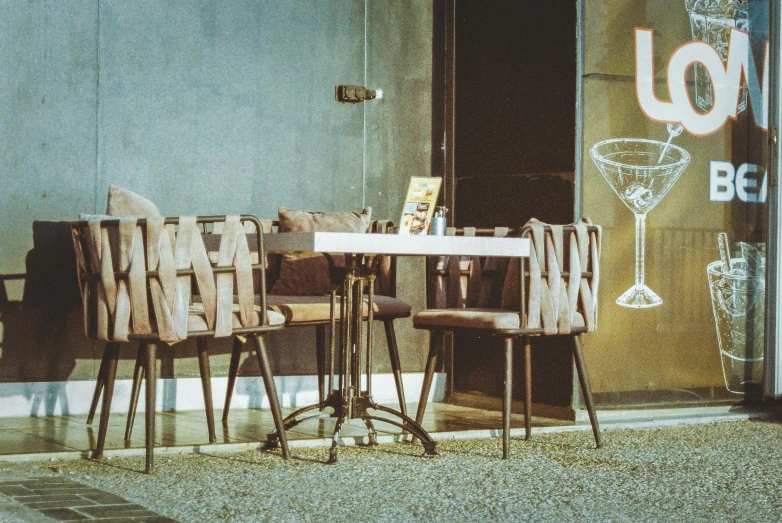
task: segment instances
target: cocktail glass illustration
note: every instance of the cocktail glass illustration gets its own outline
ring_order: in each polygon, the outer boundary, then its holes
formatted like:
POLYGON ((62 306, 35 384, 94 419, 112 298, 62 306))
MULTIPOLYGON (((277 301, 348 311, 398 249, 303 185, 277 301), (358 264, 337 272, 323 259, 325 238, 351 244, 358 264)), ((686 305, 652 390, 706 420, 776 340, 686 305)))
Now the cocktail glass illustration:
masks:
MULTIPOLYGON (((764 344, 764 334, 765 268, 754 264, 753 260, 747 256, 739 258, 730 258, 727 264, 724 255, 723 259, 712 262, 707 267, 708 279, 724 379, 727 390, 734 393, 741 394, 751 391, 759 392, 763 376, 764 344)), ((742 251, 746 252, 745 246, 754 247, 744 243, 742 251)))
MULTIPOLYGON (((595 144, 590 151, 592 159, 605 179, 617 195, 635 215, 636 240, 635 259, 635 283, 615 301, 619 305, 634 308, 647 308, 662 304, 662 299, 644 283, 645 253, 645 216, 665 195, 678 179, 690 161, 690 154, 680 147, 668 143, 645 139, 621 138, 606 140, 595 144)), ((669 127, 672 135, 679 130, 669 127)))
MULTIPOLYGON (((728 48, 731 28, 735 28, 749 32, 748 0, 685 0, 685 6, 689 14, 692 35, 693 39, 703 41, 713 46, 717 51, 724 64, 727 60, 728 48)), ((712 84, 708 73, 701 65, 696 63, 693 68, 695 77, 695 101, 697 106, 704 111, 711 109, 714 104, 712 84)), ((739 112, 743 112, 747 106, 747 86, 742 84, 738 108, 739 112)))

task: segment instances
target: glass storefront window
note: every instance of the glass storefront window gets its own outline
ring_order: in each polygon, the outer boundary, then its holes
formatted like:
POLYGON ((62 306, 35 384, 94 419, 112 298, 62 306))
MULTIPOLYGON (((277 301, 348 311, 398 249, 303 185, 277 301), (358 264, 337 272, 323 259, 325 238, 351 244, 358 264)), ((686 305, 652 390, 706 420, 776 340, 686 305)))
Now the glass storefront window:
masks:
POLYGON ((769 67, 768 0, 604 0, 582 2, 581 149, 581 214, 604 226, 599 329, 586 340, 594 391, 599 405, 701 403, 761 397, 763 380, 768 177, 766 165, 768 137, 769 67))

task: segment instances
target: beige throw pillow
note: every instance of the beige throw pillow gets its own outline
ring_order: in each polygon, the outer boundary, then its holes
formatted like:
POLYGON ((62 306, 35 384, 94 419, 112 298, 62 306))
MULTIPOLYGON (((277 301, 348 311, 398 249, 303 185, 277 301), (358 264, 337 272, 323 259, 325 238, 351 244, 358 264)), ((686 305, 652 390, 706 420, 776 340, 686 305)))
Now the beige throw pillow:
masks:
POLYGON ((133 216, 146 218, 161 217, 161 214, 155 204, 146 198, 129 190, 111 184, 109 190, 107 208, 107 214, 111 216, 133 216))
MULTIPOLYGON (((327 259, 321 254, 292 254, 282 256, 279 278, 269 293, 283 295, 318 295, 329 294, 331 290, 327 259)), ((367 208, 360 212, 311 212, 280 208, 278 212, 279 218, 279 232, 312 232, 317 231, 366 233, 371 222, 371 208, 367 208)), ((336 266, 344 266, 344 256, 333 256, 336 266)))

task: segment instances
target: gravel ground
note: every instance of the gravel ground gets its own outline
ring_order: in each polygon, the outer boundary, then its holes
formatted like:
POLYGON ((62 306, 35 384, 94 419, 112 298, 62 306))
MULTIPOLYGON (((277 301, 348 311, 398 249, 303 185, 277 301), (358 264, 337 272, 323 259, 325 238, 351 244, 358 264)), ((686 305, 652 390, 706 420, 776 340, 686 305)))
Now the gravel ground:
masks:
MULTIPOLYGON (((122 496, 156 512, 183 522, 218 521, 563 521, 782 521, 782 424, 776 422, 746 421, 657 429, 604 431, 605 448, 596 450, 589 432, 540 434, 527 441, 512 439, 511 458, 502 461, 500 439, 440 441, 440 457, 420 459, 421 445, 405 444, 341 448, 337 465, 326 465, 327 449, 296 449, 292 460, 284 462, 278 453, 254 452, 157 456, 155 474, 143 475, 143 457, 113 458, 104 462, 76 461, 0 463, 0 479, 60 475, 122 496)), ((0 502, 0 521, 4 521, 2 509, 9 505, 0 502)))

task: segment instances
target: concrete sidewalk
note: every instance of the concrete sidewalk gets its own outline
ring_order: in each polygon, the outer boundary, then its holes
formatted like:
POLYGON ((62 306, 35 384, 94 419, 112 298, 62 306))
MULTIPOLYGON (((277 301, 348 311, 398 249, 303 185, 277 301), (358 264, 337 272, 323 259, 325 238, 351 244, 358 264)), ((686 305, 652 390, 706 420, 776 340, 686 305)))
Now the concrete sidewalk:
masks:
POLYGON ((66 520, 69 516, 95 520, 101 514, 115 521, 357 521, 773 521, 782 520, 782 484, 779 480, 782 460, 782 424, 772 418, 762 421, 727 421, 696 425, 632 430, 604 427, 605 449, 595 449, 590 431, 534 434, 531 441, 513 438, 510 460, 501 460, 501 439, 448 439, 439 441, 440 457, 424 459, 418 444, 387 444, 374 447, 343 447, 337 465, 326 465, 326 448, 296 448, 293 459, 285 462, 276 451, 209 452, 158 456, 155 474, 143 475, 143 456, 115 457, 105 461, 71 460, 0 462, 0 521, 48 521, 45 510, 55 520, 66 520), (71 492, 87 492, 70 507, 71 513, 36 507, 30 493, 10 487, 27 478, 34 485, 44 481, 67 484, 71 492), (121 512, 95 508, 95 504, 117 508, 121 512))

